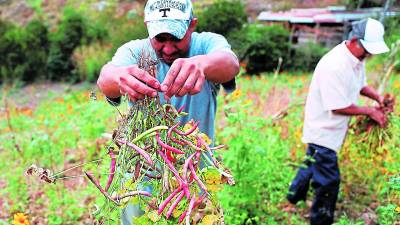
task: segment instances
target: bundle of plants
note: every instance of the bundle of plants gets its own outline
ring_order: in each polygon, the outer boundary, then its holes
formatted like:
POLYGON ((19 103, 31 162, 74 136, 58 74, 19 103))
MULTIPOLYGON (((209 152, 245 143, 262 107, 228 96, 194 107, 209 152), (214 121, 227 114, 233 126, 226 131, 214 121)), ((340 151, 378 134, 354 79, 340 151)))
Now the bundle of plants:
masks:
MULTIPOLYGON (((199 121, 192 120, 185 124, 180 124, 179 119, 187 114, 169 104, 161 104, 159 97, 153 98, 147 97, 130 105, 126 113, 119 111, 118 127, 112 133, 112 144, 106 148, 108 160, 100 159, 94 161, 95 163, 110 161, 108 177, 104 186, 99 181, 105 171, 101 171, 105 163, 99 163, 95 171, 84 171, 85 175, 105 198, 104 204, 94 212, 101 222, 111 221, 109 216, 130 204, 139 205, 144 211, 143 216, 134 218, 133 224, 179 224, 183 222, 187 224, 196 224, 201 221, 210 221, 217 224, 223 224, 223 214, 215 195, 223 183, 234 184, 233 178, 229 171, 214 155, 215 151, 224 147, 223 145, 212 147, 212 140, 198 129, 199 121)), ((62 177, 63 172, 55 174, 48 170, 33 166, 26 171, 31 175, 35 175, 45 182, 53 183, 62 177)), ((138 58, 138 64, 140 68, 155 76, 157 62, 142 50, 142 54, 138 58)))
MULTIPOLYGON (((388 140, 391 136, 390 130, 385 129, 378 126, 377 122, 368 117, 369 118, 363 117, 357 117, 356 122, 352 126, 354 132, 357 136, 361 137, 359 141, 365 143, 370 151, 378 153, 383 153, 384 149, 382 148, 384 145, 386 140, 388 140)), ((394 109, 395 101, 395 97, 389 94, 385 94, 383 104, 382 106, 377 106, 376 108, 385 114, 388 119, 388 123, 390 123, 391 114, 393 113, 394 109)))

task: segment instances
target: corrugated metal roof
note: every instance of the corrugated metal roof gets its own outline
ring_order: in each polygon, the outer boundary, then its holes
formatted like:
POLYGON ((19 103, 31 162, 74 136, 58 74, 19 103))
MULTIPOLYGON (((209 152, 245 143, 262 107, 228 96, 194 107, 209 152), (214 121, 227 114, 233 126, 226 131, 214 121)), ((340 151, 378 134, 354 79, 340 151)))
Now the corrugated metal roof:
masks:
MULTIPOLYGON (((372 8, 367 10, 363 10, 345 11, 343 7, 338 6, 334 7, 320 8, 298 9, 293 9, 289 11, 281 12, 261 12, 257 18, 260 21, 286 21, 292 23, 342 23, 348 21, 352 21, 370 17, 375 17, 379 16, 382 11, 382 8, 372 8)), ((399 12, 388 12, 387 14, 388 16, 399 15, 399 12)))

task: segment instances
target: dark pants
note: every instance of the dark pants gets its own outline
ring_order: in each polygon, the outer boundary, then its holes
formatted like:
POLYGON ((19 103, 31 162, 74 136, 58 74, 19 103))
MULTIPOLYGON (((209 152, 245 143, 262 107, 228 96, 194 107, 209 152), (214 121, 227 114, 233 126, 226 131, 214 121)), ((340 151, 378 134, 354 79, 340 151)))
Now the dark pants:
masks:
POLYGON ((335 207, 339 191, 340 177, 340 173, 339 171, 336 152, 330 149, 314 144, 309 144, 307 150, 307 158, 304 162, 306 168, 300 168, 289 189, 289 193, 286 198, 293 204, 296 204, 298 201, 307 199, 306 198, 310 182, 314 190, 314 197, 311 209, 310 222, 311 225, 329 225, 333 223, 335 207))

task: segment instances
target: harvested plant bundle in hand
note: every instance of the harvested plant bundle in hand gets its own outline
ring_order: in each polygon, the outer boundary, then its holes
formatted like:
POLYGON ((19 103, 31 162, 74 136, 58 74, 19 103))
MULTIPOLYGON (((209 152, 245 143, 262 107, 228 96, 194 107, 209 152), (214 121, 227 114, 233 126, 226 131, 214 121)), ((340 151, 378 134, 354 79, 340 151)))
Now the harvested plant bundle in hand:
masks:
MULTIPOLYGON (((368 144, 370 150, 375 151, 379 153, 383 150, 379 149, 384 145, 386 137, 390 135, 389 133, 382 128, 378 126, 376 122, 370 118, 358 117, 356 122, 353 126, 356 135, 362 135, 361 141, 368 144)), ((394 110, 395 101, 395 97, 389 94, 385 94, 383 104, 382 106, 377 106, 378 110, 381 110, 390 120, 390 115, 394 110)))
MULTIPOLYGON (((134 224, 177 224, 183 222, 187 224, 196 223, 207 217, 214 216, 216 224, 222 224, 221 210, 213 192, 219 190, 214 187, 223 183, 234 184, 233 178, 229 173, 214 156, 213 152, 225 146, 211 147, 211 139, 198 129, 199 121, 192 120, 185 124, 180 124, 179 117, 186 116, 182 109, 175 109, 171 104, 161 104, 159 97, 154 98, 147 97, 131 104, 127 113, 121 113, 118 122, 118 128, 114 130, 112 137, 113 144, 107 148, 108 157, 111 159, 108 178, 105 185, 100 184, 96 176, 89 171, 84 172, 88 179, 93 183, 106 199, 105 203, 95 212, 104 223, 112 213, 129 204, 139 204, 146 214, 133 220, 134 224)), ((157 62, 143 51, 138 60, 138 67, 155 76, 157 62)))

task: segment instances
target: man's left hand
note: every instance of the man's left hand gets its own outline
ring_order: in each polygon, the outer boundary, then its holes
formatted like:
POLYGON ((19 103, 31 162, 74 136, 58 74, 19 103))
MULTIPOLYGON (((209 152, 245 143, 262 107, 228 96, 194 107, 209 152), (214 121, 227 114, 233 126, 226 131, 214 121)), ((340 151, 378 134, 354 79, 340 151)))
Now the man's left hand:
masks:
POLYGON ((187 94, 194 95, 200 92, 202 88, 205 81, 204 66, 200 61, 193 57, 191 58, 180 58, 174 61, 169 70, 164 80, 161 85, 161 89, 165 94, 166 97, 169 98, 175 95, 181 97, 187 94))

